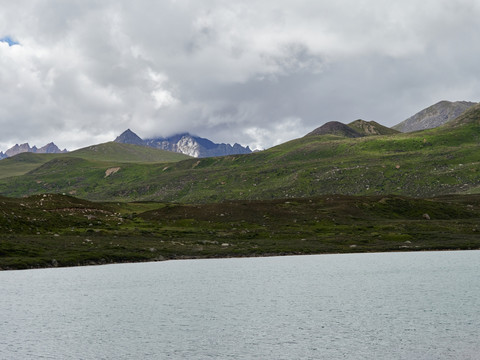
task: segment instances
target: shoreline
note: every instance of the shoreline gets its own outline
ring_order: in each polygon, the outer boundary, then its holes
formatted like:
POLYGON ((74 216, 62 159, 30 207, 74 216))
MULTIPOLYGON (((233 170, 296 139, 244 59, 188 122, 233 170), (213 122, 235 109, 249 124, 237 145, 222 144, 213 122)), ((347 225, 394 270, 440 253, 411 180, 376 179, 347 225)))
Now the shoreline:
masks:
POLYGON ((433 199, 418 199, 395 196, 373 197, 334 196, 248 202, 240 201, 224 203, 194 204, 122 203, 95 203, 60 195, 48 195, 17 199, 4 199, 0 205, 0 269, 8 270, 98 265, 110 263, 129 263, 175 259, 192 259, 260 257, 295 255, 455 250, 480 249, 480 195, 471 197, 457 196, 433 199))
POLYGON ((292 253, 290 254, 264 254, 256 255, 220 256, 179 256, 174 258, 152 259, 133 261, 114 261, 110 262, 106 261, 90 261, 87 263, 79 263, 72 265, 54 265, 25 268, 4 268, 0 267, 0 272, 9 271, 16 271, 35 270, 63 268, 82 267, 127 264, 148 263, 152 263, 170 261, 193 260, 233 259, 252 258, 261 258, 297 256, 310 256, 333 255, 371 254, 402 253, 431 252, 447 252, 470 251, 480 251, 480 248, 460 248, 445 249, 416 249, 408 250, 408 249, 384 251, 340 252, 309 253, 299 254, 292 253))

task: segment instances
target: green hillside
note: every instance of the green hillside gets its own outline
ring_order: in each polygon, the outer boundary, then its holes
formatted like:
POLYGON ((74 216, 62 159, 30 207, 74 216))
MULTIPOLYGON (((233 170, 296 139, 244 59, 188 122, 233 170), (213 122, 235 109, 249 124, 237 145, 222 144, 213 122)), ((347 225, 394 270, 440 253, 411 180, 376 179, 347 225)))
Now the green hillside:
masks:
POLYGON ((104 144, 94 145, 68 153, 69 156, 90 160, 119 162, 126 163, 124 162, 147 163, 174 162, 190 158, 190 156, 182 154, 148 147, 114 142, 109 142, 104 144))
MULTIPOLYGON (((102 162, 101 167, 109 166, 113 166, 118 163, 162 163, 173 162, 187 159, 191 157, 186 155, 147 147, 111 142, 107 143, 91 146, 67 153, 57 154, 46 154, 24 153, 0 161, 0 179, 10 177, 23 175, 38 168, 52 160, 56 160, 55 165, 63 162, 67 165, 72 164, 72 158, 82 159, 87 161, 102 162)), ((93 163, 92 168, 98 167, 93 163)), ((47 165, 45 169, 50 168, 47 165)))
POLYGON ((32 170, 46 162, 62 154, 42 154, 26 153, 22 153, 13 157, 7 158, 0 161, 0 179, 9 177, 22 175, 32 170))
POLYGON ((55 159, 22 176, 0 180, 0 194, 11 196, 21 196, 47 192, 72 194, 86 199, 99 200, 152 200, 182 202, 216 202, 231 199, 243 199, 247 200, 318 196, 324 194, 367 195, 394 194, 417 197, 423 197, 447 194, 467 194, 480 193, 480 112, 478 105, 463 115, 464 117, 442 127, 413 133, 353 138, 344 138, 331 135, 312 135, 291 141, 258 153, 211 158, 189 159, 173 163, 106 163, 102 161, 93 161, 94 157, 79 159, 71 158, 72 153, 55 159), (119 167, 117 171, 107 176, 107 170, 119 167))

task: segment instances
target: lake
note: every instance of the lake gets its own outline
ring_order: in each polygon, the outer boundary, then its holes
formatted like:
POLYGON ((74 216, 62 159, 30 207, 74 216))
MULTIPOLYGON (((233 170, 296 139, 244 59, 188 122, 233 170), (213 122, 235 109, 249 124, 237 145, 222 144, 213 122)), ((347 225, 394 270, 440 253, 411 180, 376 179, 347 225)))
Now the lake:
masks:
POLYGON ((479 327, 480 321, 480 251, 440 252, 383 253, 171 261, 161 262, 0 272, 0 359, 341 359, 480 359, 479 327))

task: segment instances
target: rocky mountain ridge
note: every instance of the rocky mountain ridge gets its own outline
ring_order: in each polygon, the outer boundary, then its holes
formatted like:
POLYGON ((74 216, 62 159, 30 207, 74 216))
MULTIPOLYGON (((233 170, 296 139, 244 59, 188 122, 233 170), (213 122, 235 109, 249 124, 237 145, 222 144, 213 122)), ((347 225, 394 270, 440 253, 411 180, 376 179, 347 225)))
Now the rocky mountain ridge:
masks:
POLYGON ((352 122, 347 125, 337 121, 331 121, 326 123, 310 132, 305 136, 322 135, 331 135, 349 138, 355 138, 367 136, 384 135, 389 135, 399 133, 399 131, 386 127, 374 121, 367 121, 359 119, 352 122))
POLYGON ((434 128, 442 125, 456 118, 476 104, 475 102, 461 101, 452 102, 448 101, 441 101, 420 111, 414 115, 391 128, 403 132, 410 132, 434 128))
POLYGON ((122 143, 146 146, 159 149, 180 153, 198 158, 242 154, 247 154, 252 152, 248 146, 244 147, 237 143, 233 145, 223 143, 219 144, 213 142, 205 138, 194 136, 188 133, 177 134, 166 138, 158 137, 160 138, 143 139, 129 129, 127 129, 113 141, 122 143))
POLYGON ((0 152, 0 160, 5 158, 14 156, 23 153, 27 152, 43 154, 46 153, 64 153, 68 152, 67 149, 61 150, 52 142, 51 142, 40 148, 38 148, 34 145, 32 148, 28 143, 16 144, 12 147, 4 152, 6 153, 0 152))

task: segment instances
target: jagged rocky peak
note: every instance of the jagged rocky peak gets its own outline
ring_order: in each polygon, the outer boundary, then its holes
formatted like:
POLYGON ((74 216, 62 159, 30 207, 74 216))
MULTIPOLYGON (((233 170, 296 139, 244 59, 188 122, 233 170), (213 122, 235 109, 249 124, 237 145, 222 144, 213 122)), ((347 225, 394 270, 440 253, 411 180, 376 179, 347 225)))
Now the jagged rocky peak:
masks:
POLYGON ((16 144, 5 152, 5 153, 7 157, 11 157, 21 153, 28 152, 34 152, 36 151, 36 148, 37 147, 31 148, 28 143, 23 143, 25 144, 16 144), (35 150, 35 151, 33 151, 31 150, 35 150))
POLYGON ((250 147, 244 147, 238 144, 232 146, 229 144, 217 144, 205 138, 198 137, 187 133, 176 134, 165 138, 161 137, 148 139, 142 139, 132 131, 128 129, 115 139, 115 142, 125 143, 145 146, 184 154, 195 157, 209 157, 251 153, 250 147))
POLYGON ((427 108, 422 110, 409 118, 394 126, 391 128, 404 132, 410 132, 433 128, 440 126, 458 117, 477 103, 473 102, 461 101, 452 102, 448 101, 441 101, 427 108))
POLYGON ((356 138, 364 136, 347 125, 337 121, 332 121, 328 122, 309 133, 305 136, 326 135, 332 135, 344 137, 349 138, 356 138))
POLYGON ((51 142, 46 145, 38 149, 37 149, 36 153, 64 153, 68 152, 66 149, 62 150, 59 149, 57 145, 56 145, 52 142, 51 142))
POLYGON ((126 130, 113 141, 120 143, 124 143, 138 145, 145 145, 144 142, 139 136, 129 129, 126 130))
POLYGON ((29 143, 16 144, 5 152, 2 156, 0 153, 0 160, 7 157, 11 157, 21 153, 29 152, 34 153, 64 153, 69 152, 65 149, 61 150, 52 142, 38 149, 36 146, 30 147, 29 143))
POLYGON ((0 153, 0 160, 1 160, 7 157, 6 154, 4 154, 1 150, 0 153))

